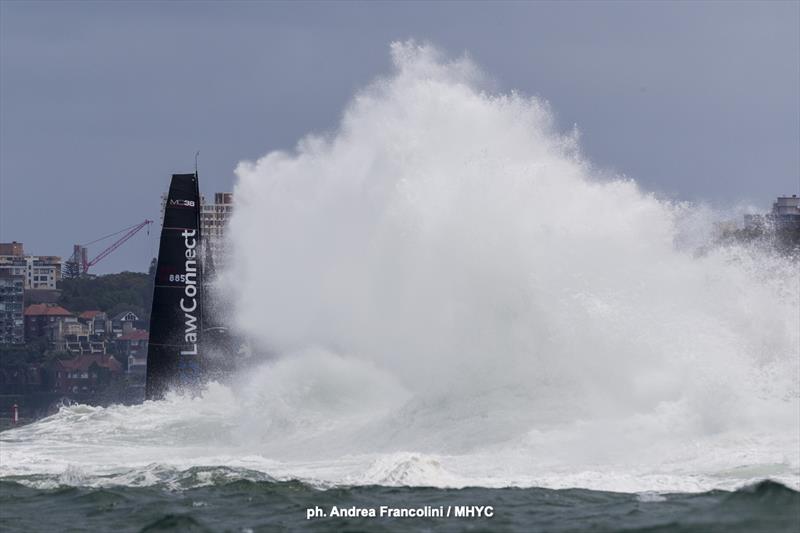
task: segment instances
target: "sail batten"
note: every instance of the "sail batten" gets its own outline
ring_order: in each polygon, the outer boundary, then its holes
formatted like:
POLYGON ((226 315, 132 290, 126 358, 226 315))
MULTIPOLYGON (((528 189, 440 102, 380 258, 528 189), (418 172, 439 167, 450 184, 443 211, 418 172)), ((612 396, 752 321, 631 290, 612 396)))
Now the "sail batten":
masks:
POLYGON ((147 374, 145 398, 149 400, 162 398, 168 389, 193 387, 200 383, 203 375, 203 365, 200 352, 204 302, 201 251, 200 204, 198 181, 196 174, 174 174, 172 178, 164 212, 155 280, 150 329, 150 341, 148 347, 147 374))

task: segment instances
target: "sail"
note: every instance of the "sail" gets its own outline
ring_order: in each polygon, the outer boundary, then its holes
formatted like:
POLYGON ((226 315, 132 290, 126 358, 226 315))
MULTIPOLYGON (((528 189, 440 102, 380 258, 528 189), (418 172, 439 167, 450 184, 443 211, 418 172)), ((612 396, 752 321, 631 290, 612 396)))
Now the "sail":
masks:
POLYGON ((203 292, 201 258, 200 203, 197 174, 174 174, 172 178, 165 208, 156 273, 150 323, 150 337, 148 351, 145 399, 161 399, 170 387, 184 388, 191 387, 199 383, 203 376, 203 363, 199 350, 202 327, 203 292))

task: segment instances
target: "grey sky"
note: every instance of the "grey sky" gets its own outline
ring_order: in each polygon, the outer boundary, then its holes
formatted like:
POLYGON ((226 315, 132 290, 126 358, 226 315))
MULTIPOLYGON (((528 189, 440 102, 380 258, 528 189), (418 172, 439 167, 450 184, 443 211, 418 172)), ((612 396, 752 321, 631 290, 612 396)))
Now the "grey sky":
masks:
MULTIPOLYGON (((377 75, 389 72, 389 42, 411 38, 434 43, 453 56, 467 51, 503 91, 515 89, 550 101, 564 130, 578 124, 585 153, 599 166, 627 174, 652 190, 680 199, 708 201, 721 206, 746 201, 766 208, 776 194, 797 193, 800 161, 800 2, 652 2, 412 3, 112 2, 0 2, 0 13, 0 241, 23 240, 29 253, 69 255, 73 243, 84 242, 158 214, 159 198, 173 172, 192 171, 194 150, 199 149, 203 193, 231 189, 236 162, 261 156, 269 150, 291 148, 302 134, 333 129, 350 95, 377 75)), ((138 235, 94 271, 145 270, 156 249, 155 238, 138 235)))

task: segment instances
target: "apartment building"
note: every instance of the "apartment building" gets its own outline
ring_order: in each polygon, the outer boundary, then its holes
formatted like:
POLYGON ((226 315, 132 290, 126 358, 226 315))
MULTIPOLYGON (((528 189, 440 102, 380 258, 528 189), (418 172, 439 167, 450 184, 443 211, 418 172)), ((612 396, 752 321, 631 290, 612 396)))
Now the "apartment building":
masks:
POLYGON ((24 289, 45 289, 56 290, 56 284, 61 280, 62 261, 60 256, 33 256, 24 254, 23 244, 15 241, 11 243, 0 243, 0 271, 13 276, 22 276, 24 280, 24 289))
POLYGON ((20 275, 15 275, 7 271, 0 270, 0 344, 24 344, 24 277, 20 275))

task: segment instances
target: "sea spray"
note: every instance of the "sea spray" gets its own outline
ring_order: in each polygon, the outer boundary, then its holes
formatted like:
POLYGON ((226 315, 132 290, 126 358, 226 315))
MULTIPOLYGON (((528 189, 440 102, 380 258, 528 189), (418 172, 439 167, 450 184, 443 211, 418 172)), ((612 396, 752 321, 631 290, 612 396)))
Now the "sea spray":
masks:
POLYGON ((339 126, 327 134, 307 136, 293 152, 274 152, 238 167, 237 206, 229 231, 233 255, 220 283, 232 300, 234 322, 260 361, 225 384, 211 383, 200 398, 169 395, 164 401, 106 408, 66 407, 49 419, 0 435, 0 476, 23 476, 28 483, 78 479, 82 485, 207 484, 208 479, 298 479, 323 487, 340 484, 582 487, 623 491, 691 491, 735 487, 769 477, 799 487, 798 265, 756 249, 707 247, 700 210, 643 193, 632 179, 606 177, 582 157, 575 132, 559 132, 547 103, 515 93, 495 94, 486 89, 480 72, 469 59, 450 60, 428 45, 393 44, 394 71, 359 92, 346 109, 339 126))
MULTIPOLYGON (((334 357, 358 361, 391 376, 411 397, 386 416, 368 440, 378 450, 401 447, 459 453, 573 423, 593 426, 590 448, 607 446, 625 454, 648 446, 650 438, 686 438, 762 426, 769 417, 780 431, 797 429, 798 283, 795 264, 734 247, 700 254, 682 230, 693 216, 693 208, 664 201, 641 191, 632 179, 603 177, 581 157, 575 133, 560 134, 547 104, 536 98, 485 92, 479 70, 467 59, 449 61, 430 46, 396 42, 392 47, 395 71, 355 95, 335 132, 303 139, 293 153, 277 152, 238 167, 237 208, 231 226, 235 258, 228 276, 241 332, 280 358, 320 346, 334 357), (640 421, 621 434, 607 428, 634 418, 640 421)), ((358 431, 351 442, 365 444, 358 431)))

